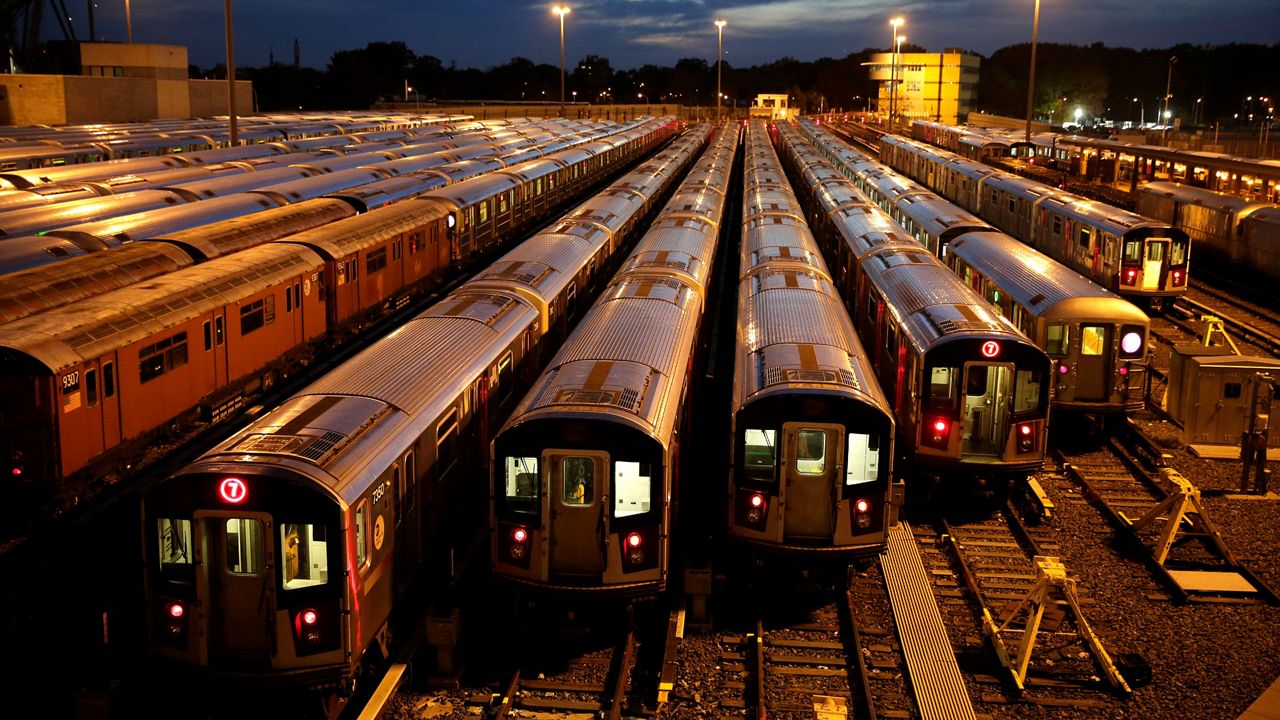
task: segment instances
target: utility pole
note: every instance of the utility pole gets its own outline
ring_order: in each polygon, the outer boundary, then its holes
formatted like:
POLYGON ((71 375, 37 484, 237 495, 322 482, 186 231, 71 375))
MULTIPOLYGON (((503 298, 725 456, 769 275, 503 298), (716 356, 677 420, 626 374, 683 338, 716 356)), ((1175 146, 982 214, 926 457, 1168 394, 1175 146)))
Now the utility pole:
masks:
POLYGON ((1033 32, 1030 55, 1029 85, 1027 99, 1026 124, 1024 141, 1029 145, 1031 134, 1035 76, 1036 51, 1038 32, 1038 23, 1040 0, 1036 0, 1034 8, 1033 27, 1033 32))
POLYGON ((129 44, 133 43, 131 12, 131 7, 130 0, 125 0, 125 8, 127 31, 127 40, 129 44))
POLYGON ((716 104, 717 106, 716 119, 717 126, 721 120, 722 99, 721 82, 723 49, 722 51, 723 29, 727 23, 722 19, 717 19, 715 23, 718 35, 717 52, 717 81, 716 104))
POLYGON ((230 130, 230 145, 235 146, 239 145, 236 105, 235 71, 234 52, 233 25, 232 17, 231 0, 225 0, 225 15, 226 35, 228 95, 230 130))
POLYGON ((1177 56, 1172 56, 1169 61, 1166 87, 1166 91, 1164 99, 1164 107, 1161 144, 1166 145, 1166 140, 1168 125, 1171 119, 1169 108, 1169 102, 1171 95, 1171 77, 1173 65, 1178 61, 1177 56))

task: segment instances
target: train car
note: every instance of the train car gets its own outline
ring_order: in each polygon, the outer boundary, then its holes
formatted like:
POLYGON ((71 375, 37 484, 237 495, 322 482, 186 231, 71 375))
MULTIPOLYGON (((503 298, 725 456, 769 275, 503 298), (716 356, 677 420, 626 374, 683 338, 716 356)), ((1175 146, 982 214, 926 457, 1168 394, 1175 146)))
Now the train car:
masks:
MULTIPOLYGON (((425 286, 406 288, 404 278, 433 278, 442 270, 435 261, 443 258, 454 271, 467 260, 454 251, 460 242, 475 243, 448 220, 495 199, 478 194, 461 207, 440 198, 411 200, 178 271, 149 282, 84 299, 0 327, 0 362, 14 370, 0 377, 0 404, 13 410, 0 416, 0 461, 10 464, 5 477, 22 477, 24 482, 54 485, 97 462, 105 464, 129 457, 155 433, 195 418, 221 419, 307 357, 311 344, 320 337, 338 339, 351 331, 351 324, 425 286), (143 386, 182 367, 168 380, 143 386), (148 401, 159 391, 164 401, 148 401)), ((641 141, 632 147, 637 155, 670 136, 673 125, 663 118, 634 131, 641 141)), ((539 220, 522 206, 515 227, 529 226, 539 220)), ((490 235, 482 251, 493 248, 508 235, 490 235)), ((581 171, 572 190, 585 188, 581 171)))
POLYGON ((280 206, 282 204, 270 197, 247 193, 212 199, 198 203, 185 203, 91 222, 65 226, 55 230, 47 231, 46 235, 80 240, 90 238, 97 239, 109 247, 153 238, 280 206))
POLYGON ((1048 412, 1049 360, 1045 354, 946 267, 927 248, 877 227, 866 218, 877 209, 869 204, 861 207, 829 208, 835 229, 847 245, 838 262, 839 282, 855 326, 897 419, 897 456, 921 472, 947 482, 952 475, 991 484, 998 494, 1016 474, 1031 472, 1042 465, 1048 412))
POLYGON ((0 180, 5 186, 13 188, 28 188, 49 183, 72 183, 87 182, 120 175, 139 174, 189 166, 183 159, 171 157, 153 157, 93 162, 64 166, 42 167, 34 169, 0 171, 0 180))
POLYGON ((45 206, 32 207, 0 213, 0 237, 42 233, 79 223, 87 222, 178 205, 188 201, 183 196, 170 190, 150 189, 114 195, 76 200, 45 206))
MULTIPOLYGON (((597 225, 575 226, 538 234, 444 299, 154 488, 143 501, 149 636, 153 653, 217 675, 275 686, 289 684, 348 691, 367 664, 384 659, 392 606, 425 563, 433 578, 448 579, 470 538, 485 528, 487 491, 474 477, 486 459, 490 428, 498 425, 538 370, 543 347, 563 338, 564 326, 545 322, 550 307, 564 306, 616 239, 597 225), (270 588, 266 596, 252 595, 250 585, 270 588), (539 268, 537 273, 512 272, 519 267, 539 268)), ((658 158, 626 175, 627 182, 657 196, 696 155, 706 130, 679 139, 658 158)), ((636 202, 609 227, 638 226, 648 203, 636 202)), ((593 214, 594 198, 569 215, 593 214)))
POLYGON ((7 273, 16 273, 66 259, 80 257, 102 248, 98 247, 87 249, 69 239, 36 235, 6 238, 0 244, 0 281, 7 273))
POLYGON ((108 193, 91 183, 53 183, 30 188, 0 190, 0 212, 45 205, 74 200, 98 197, 108 193))
POLYGON ((729 536, 765 552, 865 558, 877 554, 884 546, 896 505, 892 477, 894 425, 892 414, 807 225, 760 123, 752 123, 748 131, 733 397, 728 520, 729 536))
POLYGON ((704 154, 573 333, 494 437, 490 461, 492 504, 492 575, 497 579, 534 592, 607 594, 638 598, 662 591, 667 581, 677 485, 692 361, 738 137, 737 125, 722 126, 704 154))
POLYGON ((1178 183, 1155 181, 1139 187, 1136 192, 1136 210, 1139 214, 1169 223, 1186 233, 1197 248, 1197 252, 1203 252, 1214 259, 1232 263, 1272 278, 1280 278, 1280 252, 1273 244, 1256 242, 1246 235, 1245 220, 1258 211, 1276 206, 1178 183))
POLYGON ((91 146, 73 146, 67 147, 51 145, 45 145, 34 147, 25 146, 0 148, 0 172, 23 171, 45 168, 92 163, 108 159, 107 153, 100 148, 91 146))
POLYGON ((953 240, 947 262, 955 273, 996 308, 1038 346, 1046 352, 1053 363, 1050 400, 1054 408, 1091 413, 1122 413, 1142 409, 1150 319, 1141 309, 1001 232, 970 232, 953 240))
POLYGON ((976 173, 970 163, 956 155, 903 138, 881 138, 881 160, 935 189, 952 188, 951 198, 1004 231, 1112 291, 1157 310, 1185 291, 1189 268, 1190 240, 1185 232, 1169 225, 1046 186, 1039 182, 998 172, 976 173))

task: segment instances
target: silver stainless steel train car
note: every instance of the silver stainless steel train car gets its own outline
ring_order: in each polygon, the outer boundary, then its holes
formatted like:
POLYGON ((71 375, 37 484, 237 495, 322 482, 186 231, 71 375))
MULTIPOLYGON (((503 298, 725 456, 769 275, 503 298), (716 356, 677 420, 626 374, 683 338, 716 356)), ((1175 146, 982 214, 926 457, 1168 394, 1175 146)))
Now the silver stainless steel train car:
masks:
POLYGON ((498 261, 484 273, 152 489, 143 502, 143 532, 151 650, 188 670, 264 685, 301 685, 346 694, 367 665, 383 660, 395 601, 425 565, 432 579, 447 581, 470 540, 484 532, 488 497, 483 479, 490 429, 498 426, 541 366, 542 346, 562 339, 568 327, 554 318, 619 258, 609 253, 624 242, 617 236, 677 181, 706 141, 706 129, 688 134, 619 181, 630 196, 593 198, 498 261))
POLYGON ((739 133, 737 124, 720 127, 711 145, 575 331, 494 438, 491 452, 493 577, 539 592, 591 592, 633 597, 659 592, 666 586, 677 489, 693 360, 739 133))
POLYGON ((894 420, 890 409, 807 224, 762 124, 754 121, 748 129, 745 156, 744 213, 738 300, 738 321, 733 398, 728 520, 729 536, 759 550, 789 555, 838 555, 846 558, 871 556, 883 549, 902 486, 892 486, 894 420))
POLYGON ((1280 280, 1280 236, 1275 227, 1274 216, 1278 206, 1177 183, 1157 181, 1139 187, 1136 192, 1136 209, 1140 214, 1170 223, 1186 233, 1196 245, 1197 250, 1220 262, 1231 263, 1244 273, 1280 280))
MULTIPOLYGON (((859 335, 896 415, 898 455, 919 470, 946 479, 958 475, 995 482, 998 489, 1015 474, 1033 471, 1043 463, 1048 407, 1048 356, 963 283, 925 247, 885 229, 888 221, 872 204, 823 207, 832 217, 832 229, 846 246, 837 263, 839 283, 859 335), (867 218, 880 213, 878 222, 867 218)), ((825 161, 793 150, 804 142, 791 128, 782 127, 778 136, 794 172, 801 162, 818 163, 825 161)))
POLYGON ((1001 232, 971 232, 952 240, 947 262, 959 277, 986 299, 1048 355, 1053 362, 1050 398, 1053 407, 1085 412, 1108 413, 1132 411, 1142 409, 1149 319, 1141 309, 1001 232))

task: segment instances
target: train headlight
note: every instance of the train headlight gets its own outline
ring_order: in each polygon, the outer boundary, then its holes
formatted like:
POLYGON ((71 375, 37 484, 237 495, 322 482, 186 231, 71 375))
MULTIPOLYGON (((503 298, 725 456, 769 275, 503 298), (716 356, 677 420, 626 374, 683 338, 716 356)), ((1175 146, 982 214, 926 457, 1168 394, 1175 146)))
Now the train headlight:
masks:
POLYGON ((1120 345, 1121 357, 1128 358, 1133 358, 1140 357, 1144 349, 1145 343, 1145 332, 1142 327, 1129 325, 1121 327, 1121 340, 1120 345))

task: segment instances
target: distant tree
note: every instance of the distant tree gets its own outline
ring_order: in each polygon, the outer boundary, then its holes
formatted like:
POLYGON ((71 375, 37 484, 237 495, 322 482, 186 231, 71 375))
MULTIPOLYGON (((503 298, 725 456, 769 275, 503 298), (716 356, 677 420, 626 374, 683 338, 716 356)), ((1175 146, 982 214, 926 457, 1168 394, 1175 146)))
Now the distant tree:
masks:
POLYGON ((405 81, 416 60, 415 54, 401 41, 388 42, 374 42, 359 50, 338 51, 332 56, 328 68, 331 92, 338 107, 366 108, 380 98, 402 98, 405 81))

